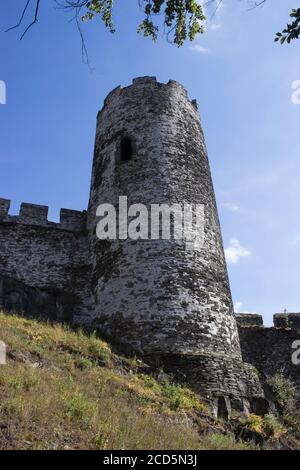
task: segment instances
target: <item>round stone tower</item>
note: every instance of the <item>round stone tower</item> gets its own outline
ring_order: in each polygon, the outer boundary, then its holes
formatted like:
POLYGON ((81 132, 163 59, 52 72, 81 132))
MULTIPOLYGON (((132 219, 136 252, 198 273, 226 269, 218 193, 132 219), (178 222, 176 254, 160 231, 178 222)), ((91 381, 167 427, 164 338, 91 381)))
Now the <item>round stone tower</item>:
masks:
MULTIPOLYGON (((115 89, 108 96, 98 116, 91 189, 88 213, 88 223, 92 269, 91 283, 92 295, 92 326, 136 352, 160 355, 214 355, 222 354, 240 360, 240 349, 236 321, 234 315, 214 193, 203 133, 195 101, 190 101, 184 88, 178 82, 170 81, 166 84, 158 83, 154 76, 134 79, 131 86, 115 89), (100 240, 95 233, 99 219, 96 215, 98 205, 111 204, 118 208, 119 196, 127 197, 128 210, 133 204, 142 204, 149 208, 154 204, 176 205, 183 208, 187 205, 198 205, 203 207, 201 223, 203 243, 192 248, 184 238, 156 239, 126 238, 126 227, 121 227, 122 239, 110 240, 100 240)), ((174 223, 175 212, 169 219, 174 223)), ((149 228, 152 223, 149 209, 149 228)))

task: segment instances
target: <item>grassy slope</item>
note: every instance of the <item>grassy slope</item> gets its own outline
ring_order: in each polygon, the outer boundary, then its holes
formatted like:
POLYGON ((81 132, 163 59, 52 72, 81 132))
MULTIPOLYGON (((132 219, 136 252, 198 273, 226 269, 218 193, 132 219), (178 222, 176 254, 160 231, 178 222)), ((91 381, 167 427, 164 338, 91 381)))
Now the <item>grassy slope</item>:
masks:
POLYGON ((0 449, 228 449, 248 448, 245 443, 237 443, 221 422, 214 421, 205 404, 188 389, 163 381, 157 381, 153 377, 141 373, 142 363, 136 360, 123 358, 114 354, 107 343, 81 332, 73 332, 62 326, 48 324, 0 313, 0 339, 8 345, 8 364, 0 366, 0 449))

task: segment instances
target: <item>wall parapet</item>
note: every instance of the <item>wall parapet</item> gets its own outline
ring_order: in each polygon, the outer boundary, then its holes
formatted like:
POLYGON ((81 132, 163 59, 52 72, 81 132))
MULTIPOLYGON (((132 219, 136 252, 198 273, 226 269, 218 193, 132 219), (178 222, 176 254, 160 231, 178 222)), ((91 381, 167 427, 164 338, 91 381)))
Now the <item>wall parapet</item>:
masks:
MULTIPOLYGON (((300 313, 276 313, 273 317, 273 328, 289 329, 293 330, 300 331, 300 313)), ((239 327, 264 327, 263 319, 262 315, 251 313, 235 313, 236 320, 239 327)))
POLYGON ((161 87, 178 90, 182 94, 183 94, 197 112, 198 108, 196 100, 190 100, 186 88, 180 83, 174 80, 170 80, 166 83, 159 82, 155 76, 141 76, 133 79, 131 84, 127 86, 123 87, 119 85, 112 90, 105 98, 103 107, 98 113, 98 118, 104 108, 111 104, 114 99, 118 99, 122 92, 130 88, 137 89, 145 89, 161 87))
POLYGON ((10 206, 10 202, 12 201, 5 199, 1 198, 0 201, 0 218, 8 215, 8 213, 10 206))
POLYGON ((19 215, 9 215, 10 204, 11 200, 0 198, 0 223, 8 224, 13 223, 13 224, 30 225, 45 227, 77 232, 85 230, 86 226, 86 211, 78 211, 64 208, 60 210, 60 222, 58 223, 48 221, 48 206, 26 203, 22 202, 20 208, 19 215))
POLYGON ((300 313, 277 313, 273 315, 274 326, 277 328, 289 328, 295 330, 299 330, 300 332, 300 313))
POLYGON ((235 315, 237 322, 239 326, 248 326, 246 327, 255 326, 263 326, 263 317, 260 315, 252 313, 236 313, 235 315))

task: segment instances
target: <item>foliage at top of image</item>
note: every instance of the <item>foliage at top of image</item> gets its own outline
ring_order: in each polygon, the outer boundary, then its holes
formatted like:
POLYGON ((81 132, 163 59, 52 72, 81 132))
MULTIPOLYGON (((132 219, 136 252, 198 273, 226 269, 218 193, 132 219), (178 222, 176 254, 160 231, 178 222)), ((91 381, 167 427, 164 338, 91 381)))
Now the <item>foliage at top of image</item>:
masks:
MULTIPOLYGON (((197 34, 205 32, 203 25, 205 17, 202 5, 198 0, 136 0, 138 5, 142 10, 144 14, 144 18, 138 27, 138 32, 155 41, 158 39, 159 27, 156 20, 161 17, 165 35, 168 41, 180 47, 188 39, 193 42, 197 34)), ((114 0, 54 0, 56 8, 69 12, 73 15, 72 18, 77 24, 80 34, 83 40, 81 28, 79 23, 93 20, 96 16, 100 18, 108 29, 114 34, 115 28, 113 21, 113 14, 114 0)), ((21 12, 18 23, 8 28, 5 32, 8 32, 22 26, 26 15, 30 10, 32 4, 34 4, 31 20, 22 33, 19 39, 23 39, 27 33, 39 20, 41 8, 41 0, 24 0, 23 10, 21 12)), ((209 0, 208 3, 216 1, 214 0, 209 0)))
MULTIPOLYGON (((136 4, 143 11, 144 17, 138 27, 137 31, 146 37, 150 37, 155 43, 161 28, 167 41, 180 47, 188 40, 193 41, 197 35, 204 32, 205 16, 205 9, 213 7, 210 17, 211 20, 225 0, 208 0, 204 1, 196 0, 135 0, 136 4)), ((83 32, 81 28, 82 22, 87 22, 97 17, 101 20, 111 33, 115 33, 113 18, 114 0, 53 0, 56 8, 71 13, 73 19, 76 23, 81 39, 83 56, 88 64, 88 54, 84 39, 83 32)), ((31 11, 31 20, 21 34, 20 39, 24 38, 27 33, 39 20, 42 0, 24 0, 23 9, 20 15, 18 23, 8 28, 6 32, 22 27, 27 13, 31 11)), ((294 19, 283 31, 276 34, 275 41, 290 43, 294 39, 298 39, 300 35, 300 8, 292 10, 290 16, 294 19)), ((250 6, 250 11, 266 4, 268 0, 246 0, 250 6)))
MULTIPOLYGON (((145 16, 138 28, 138 32, 142 33, 145 37, 150 37, 153 41, 157 40, 159 28, 155 20, 162 13, 165 32, 168 40, 180 47, 188 39, 192 41, 198 33, 203 33, 203 23, 205 19, 202 6, 197 0, 138 0, 138 4, 143 10, 145 16)), ((105 25, 111 32, 115 32, 115 28, 112 20, 113 0, 64 0, 62 6, 75 11, 75 15, 79 15, 83 10, 84 12, 81 18, 84 21, 93 20, 96 15, 100 16, 105 25)))
POLYGON ((290 15, 293 19, 292 23, 288 24, 287 25, 287 26, 283 31, 276 34, 275 42, 280 41, 281 45, 285 42, 289 43, 293 40, 299 38, 300 34, 300 8, 296 9, 293 9, 290 15))

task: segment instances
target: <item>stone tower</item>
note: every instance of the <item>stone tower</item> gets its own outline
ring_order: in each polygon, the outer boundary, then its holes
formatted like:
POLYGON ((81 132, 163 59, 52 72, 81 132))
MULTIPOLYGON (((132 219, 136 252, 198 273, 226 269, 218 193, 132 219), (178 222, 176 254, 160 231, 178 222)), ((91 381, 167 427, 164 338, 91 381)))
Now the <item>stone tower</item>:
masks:
MULTIPOLYGON (((162 367, 180 381, 184 381, 212 401, 217 413, 226 416, 234 404, 240 409, 251 409, 256 412, 255 406, 264 406, 264 394, 259 381, 249 364, 245 364, 242 359, 236 320, 234 315, 210 170, 196 102, 190 101, 184 88, 174 80, 164 85, 152 77, 134 79, 132 86, 114 89, 108 96, 98 116, 91 188, 88 211, 79 212, 62 208, 58 224, 47 220, 48 207, 25 203, 21 204, 19 215, 9 215, 10 200, 0 198, 0 309, 67 322, 97 330, 124 347, 147 358, 148 364, 162 367), (146 208, 146 221, 151 221, 145 232, 141 230, 133 239, 127 236, 127 219, 117 226, 117 238, 99 239, 97 209, 103 204, 108 204, 121 215, 119 200, 126 197, 129 222, 136 222, 136 209, 146 208), (182 238, 175 222, 181 213, 185 222, 186 211, 182 212, 189 205, 204 208, 199 212, 200 228, 196 235, 201 242, 192 247, 187 242, 189 232, 182 238), (169 221, 176 229, 170 240, 164 233, 164 225, 158 236, 152 237, 152 209, 154 205, 170 209, 169 221)), ((248 350, 244 344, 243 357, 252 357, 248 350)))
POLYGON ((154 76, 134 79, 131 86, 115 89, 108 96, 98 117, 90 199, 88 213, 88 224, 92 261, 92 292, 95 306, 92 323, 109 336, 143 354, 179 354, 220 353, 240 359, 240 349, 229 284, 214 193, 203 133, 195 101, 190 101, 184 88, 174 80, 164 84, 158 83, 154 76), (142 203, 148 207, 152 204, 204 204, 204 246, 200 249, 188 250, 184 240, 100 240, 95 236, 97 206, 104 203, 118 204, 119 196, 127 196, 129 205, 142 203))

